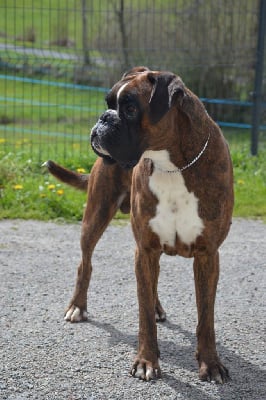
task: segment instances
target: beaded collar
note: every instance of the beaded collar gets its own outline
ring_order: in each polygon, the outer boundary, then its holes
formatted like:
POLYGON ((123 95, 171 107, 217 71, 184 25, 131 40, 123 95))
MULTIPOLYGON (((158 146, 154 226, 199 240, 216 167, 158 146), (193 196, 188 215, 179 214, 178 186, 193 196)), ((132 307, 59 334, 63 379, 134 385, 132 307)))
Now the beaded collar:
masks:
POLYGON ((178 168, 174 170, 165 170, 157 166, 156 165, 156 169, 160 171, 160 172, 169 173, 174 173, 181 172, 189 168, 190 167, 202 156, 208 145, 209 139, 210 139, 210 135, 209 133, 207 140, 204 145, 202 149, 194 159, 186 165, 180 168, 178 168))

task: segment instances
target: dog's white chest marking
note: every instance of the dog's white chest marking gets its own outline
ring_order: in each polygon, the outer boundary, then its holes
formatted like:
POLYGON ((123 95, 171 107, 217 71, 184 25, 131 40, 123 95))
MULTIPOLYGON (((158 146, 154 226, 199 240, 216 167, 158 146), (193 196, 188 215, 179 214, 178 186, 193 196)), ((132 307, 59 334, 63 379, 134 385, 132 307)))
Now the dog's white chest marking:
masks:
POLYGON ((161 171, 172 171, 177 169, 175 165, 170 161, 168 150, 153 151, 149 150, 143 154, 143 158, 148 158, 152 160, 154 164, 154 170, 149 179, 149 187, 152 193, 157 197, 158 201, 155 217, 150 220, 150 226, 154 233, 158 235, 160 239, 161 245, 165 244, 171 246, 175 246, 176 234, 179 238, 184 244, 191 245, 202 232, 204 227, 203 222, 198 214, 198 200, 193 192, 188 192, 184 179, 181 172, 170 173, 161 171))

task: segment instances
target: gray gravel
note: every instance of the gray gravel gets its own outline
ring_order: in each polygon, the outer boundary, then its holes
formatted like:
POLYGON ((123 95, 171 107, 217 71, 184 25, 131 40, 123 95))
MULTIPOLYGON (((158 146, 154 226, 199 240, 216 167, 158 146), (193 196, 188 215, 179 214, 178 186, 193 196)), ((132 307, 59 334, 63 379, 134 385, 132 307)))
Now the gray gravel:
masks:
POLYGON ((5 220, 0 222, 0 399, 91 399, 152 399, 227 400, 232 399, 259 400, 266 399, 265 346, 265 333, 263 329, 265 318, 265 307, 266 225, 258 221, 234 220, 230 235, 221 249, 221 272, 216 304, 216 327, 218 350, 222 359, 230 370, 232 381, 222 386, 198 381, 197 366, 194 358, 195 342, 196 314, 192 266, 192 260, 163 256, 159 289, 160 296, 169 320, 157 327, 161 353, 161 363, 163 379, 150 383, 140 381, 129 376, 128 371, 135 353, 138 329, 136 287, 134 273, 134 245, 130 226, 113 225, 108 228, 97 247, 93 259, 94 268, 89 297, 89 323, 71 324, 63 320, 64 309, 71 297, 80 253, 79 245, 80 225, 48 223, 35 221, 5 220))

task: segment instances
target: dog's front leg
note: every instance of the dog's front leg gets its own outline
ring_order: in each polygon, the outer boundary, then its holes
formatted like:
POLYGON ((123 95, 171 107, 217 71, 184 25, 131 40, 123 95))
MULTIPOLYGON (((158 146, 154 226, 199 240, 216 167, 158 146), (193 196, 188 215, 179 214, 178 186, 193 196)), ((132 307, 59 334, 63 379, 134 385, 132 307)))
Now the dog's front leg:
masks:
POLYGON ((219 275, 219 255, 218 252, 213 255, 196 255, 194 261, 194 272, 198 318, 197 335, 198 345, 196 355, 199 365, 199 376, 201 380, 213 380, 217 383, 224 383, 229 377, 228 371, 221 362, 217 354, 215 341, 214 320, 214 307, 216 291, 219 275))
POLYGON ((81 241, 82 259, 78 268, 76 283, 74 293, 65 314, 65 320, 73 322, 78 322, 87 320, 87 294, 92 271, 91 257, 97 243, 107 226, 115 214, 126 194, 130 190, 131 177, 130 173, 124 172, 117 166, 106 166, 101 159, 98 159, 92 169, 88 186, 88 199, 83 217, 81 236, 81 241))
POLYGON ((86 208, 83 220, 81 234, 81 241, 82 259, 78 268, 75 288, 74 293, 65 314, 65 320, 73 322, 78 322, 87 320, 87 294, 92 272, 92 266, 91 259, 95 246, 115 213, 117 209, 116 202, 114 201, 108 203, 104 201, 100 203, 92 202, 92 196, 90 198, 86 208), (106 209, 108 209, 108 214, 106 213, 106 209))
POLYGON ((160 254, 158 251, 146 250, 137 248, 136 253, 135 268, 137 283, 137 287, 139 306, 139 343, 138 354, 132 368, 132 375, 141 379, 148 381, 157 377, 160 377, 160 369, 158 361, 159 353, 157 338, 157 333, 156 320, 154 310, 156 305, 158 277, 159 273, 159 260, 160 254))

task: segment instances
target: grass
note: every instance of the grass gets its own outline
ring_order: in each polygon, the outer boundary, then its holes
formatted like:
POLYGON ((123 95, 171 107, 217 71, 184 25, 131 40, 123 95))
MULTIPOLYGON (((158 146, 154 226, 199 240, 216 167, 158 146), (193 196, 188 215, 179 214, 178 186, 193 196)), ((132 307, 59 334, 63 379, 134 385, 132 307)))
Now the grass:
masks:
POLYGON ((43 160, 50 158, 64 157, 68 159, 82 157, 81 152, 87 146, 89 134, 89 127, 93 126, 98 116, 105 107, 104 93, 96 90, 82 90, 77 88, 60 87, 56 86, 56 82, 50 82, 55 86, 49 86, 38 83, 30 83, 19 81, 0 79, 0 114, 0 139, 2 143, 1 148, 4 155, 12 152, 25 154, 25 158, 43 160))
MULTIPOLYGON (((68 221, 76 221, 82 218, 83 206, 86 201, 86 195, 59 183, 41 167, 42 162, 50 158, 72 169, 80 168, 89 171, 95 159, 94 153, 89 149, 88 142, 89 129, 104 108, 104 94, 95 90, 72 89, 49 85, 45 87, 39 83, 28 83, 5 79, 0 79, 0 154, 0 218, 32 218, 44 220, 61 218, 68 221)), ((12 0, 8 1, 0 0, 0 42, 43 49, 48 48, 75 54, 82 49, 81 1, 75 4, 68 0, 12 0), (74 42, 73 47, 63 48, 55 43, 64 36, 74 42), (31 32, 34 36, 34 41, 30 41, 31 32)), ((235 216, 266 219, 266 148, 261 145, 259 157, 251 157, 249 151, 249 135, 239 131, 234 134, 227 130, 226 135, 229 141, 234 165, 235 187, 235 216)), ((51 76, 47 73, 44 79, 60 82, 72 82, 70 75, 74 65, 69 66, 69 61, 47 58, 35 55, 24 58, 11 49, 1 52, 2 69, 17 77, 22 76, 23 71, 18 72, 3 66, 5 62, 15 61, 15 65, 22 65, 24 61, 32 67, 36 65, 42 69, 52 66, 58 75, 51 76), (67 69, 68 76, 63 75, 67 69)), ((108 0, 102 1, 100 6, 97 0, 90 1, 91 10, 88 14, 88 24, 91 43, 97 38, 102 27, 102 11, 113 9, 108 0)), ((45 75, 32 69, 32 77, 38 79, 45 75)), ((146 3, 132 2, 137 9, 146 8, 146 3)), ((153 4, 159 7, 165 3, 161 0, 156 0, 153 4)), ((95 49, 90 55, 99 56, 95 49)), ((174 14, 171 21, 175 21, 174 14)))
MULTIPOLYGON (((9 153, 2 158, 0 162, 0 218, 14 218, 31 219, 48 220, 53 219, 71 221, 81 220, 83 211, 83 206, 86 200, 86 195, 69 187, 67 188, 48 174, 45 168, 42 168, 40 162, 34 162, 30 159, 26 159, 26 155, 23 151, 19 153, 9 153)), ((83 163, 89 170, 94 160, 89 158, 83 163)), ((77 162, 76 168, 82 168, 85 172, 85 167, 81 166, 81 163, 76 160, 72 160, 77 162)), ((68 167, 73 168, 73 165, 69 159, 68 167)))
MULTIPOLYGON (((14 39, 17 45, 28 42, 30 46, 42 47, 57 47, 55 43, 59 39, 69 38, 73 43, 75 48, 82 49, 82 10, 81 1, 57 0, 7 0, 0 0, 0 22, 1 30, 7 35, 0 40, 14 43, 14 39), (34 33, 34 41, 30 43, 32 35, 34 33)), ((109 0, 90 0, 87 4, 87 15, 90 39, 94 40, 102 29, 103 10, 110 14, 114 8, 109 0)), ((147 8, 146 2, 141 2, 134 0, 129 4, 125 4, 125 8, 127 7, 139 10, 147 8)), ((159 8, 166 4, 164 0, 154 0, 152 5, 159 8)), ((75 51, 66 47, 67 52, 75 51)), ((171 19, 174 21, 174 14, 171 19)), ((191 0, 186 3, 193 2, 191 0)))
POLYGON ((234 167, 234 180, 235 200, 234 215, 239 217, 260 218, 266 222, 266 151, 261 151, 257 157, 250 156, 248 148, 244 150, 233 150, 231 151, 234 167))
POLYGON ((52 86, 43 85, 40 83, 33 83, 4 79, 0 79, 0 112, 1 117, 5 116, 11 123, 17 121, 21 123, 32 123, 37 125, 41 122, 57 123, 61 120, 75 121, 83 118, 88 122, 88 117, 98 116, 100 107, 102 110, 104 106, 104 96, 101 91, 93 90, 82 90, 77 88, 71 89, 64 87, 56 86, 58 80, 50 82, 52 86))
MULTIPOLYGON (((7 218, 15 218, 47 220, 52 219, 70 221, 77 221, 81 220, 86 199, 85 194, 60 183, 47 173, 46 169, 41 167, 41 162, 29 160, 27 149, 18 143, 16 151, 6 151, 9 145, 0 137, 0 219, 7 218)), ((231 144, 231 151, 234 167, 235 199, 234 217, 259 218, 266 222, 266 149, 261 145, 259 156, 254 157, 249 154, 249 139, 247 135, 234 135, 230 134, 226 135, 231 144)), ((63 157, 55 159, 70 169, 89 171, 95 159, 94 153, 88 148, 83 151, 81 156, 79 150, 65 161, 63 157)), ((118 214, 119 219, 123 214, 118 214)))
POLYGON ((74 7, 70 7, 68 0, 56 0, 52 2, 49 0, 15 0, 9 0, 7 8, 6 2, 0 1, 0 8, 1 12, 0 20, 2 28, 7 35, 7 41, 9 38, 14 42, 14 36, 18 44, 27 38, 27 31, 32 30, 35 36, 34 44, 38 46, 43 45, 49 36, 53 42, 54 41, 59 38, 60 30, 71 38, 76 39, 75 31, 79 30, 77 36, 81 36, 81 26, 80 28, 81 14, 80 3, 74 7))
POLYGON ((229 129, 223 129, 224 133, 230 145, 230 150, 234 168, 234 187, 235 197, 234 216, 248 218, 258 218, 266 222, 266 158, 265 131, 261 132, 259 148, 259 154, 256 156, 250 156, 250 135, 249 131, 238 131, 234 132, 229 129))

